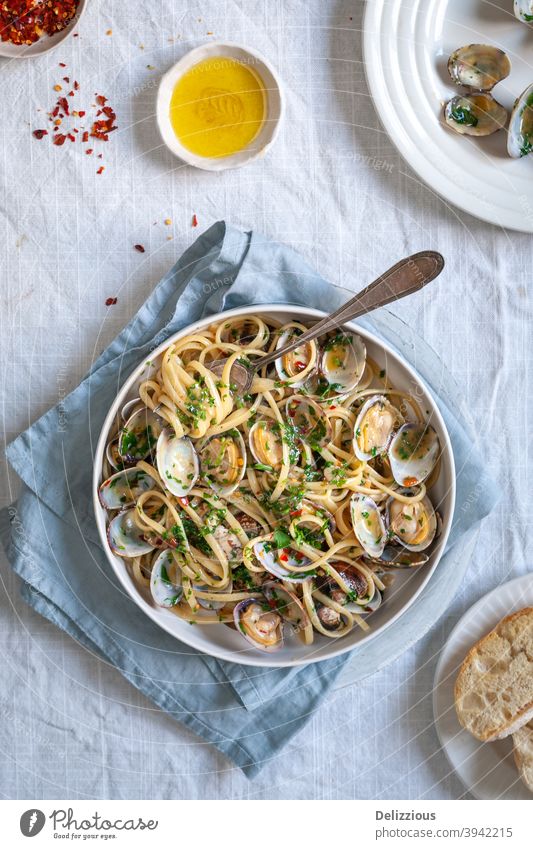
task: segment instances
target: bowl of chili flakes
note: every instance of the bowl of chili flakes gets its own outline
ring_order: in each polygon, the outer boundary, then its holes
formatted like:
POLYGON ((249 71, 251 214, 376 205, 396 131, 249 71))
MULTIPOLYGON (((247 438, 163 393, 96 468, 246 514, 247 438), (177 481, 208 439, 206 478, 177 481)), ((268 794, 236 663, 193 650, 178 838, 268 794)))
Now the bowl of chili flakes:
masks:
POLYGON ((0 0, 0 55, 9 58, 28 58, 38 56, 55 48, 73 34, 87 5, 87 0, 0 0))

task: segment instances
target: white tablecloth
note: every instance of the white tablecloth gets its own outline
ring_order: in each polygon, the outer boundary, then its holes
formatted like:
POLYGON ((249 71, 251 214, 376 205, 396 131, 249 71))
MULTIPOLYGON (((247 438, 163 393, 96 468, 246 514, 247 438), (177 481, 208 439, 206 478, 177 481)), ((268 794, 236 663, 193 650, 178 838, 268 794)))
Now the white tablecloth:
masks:
MULTIPOLYGON (((506 493, 500 507, 483 525, 476 553, 455 603, 444 615, 436 609, 434 629, 395 663, 358 686, 337 691, 289 747, 250 782, 224 758, 153 707, 116 672, 30 611, 19 598, 17 582, 3 561, 0 606, 0 647, 3 673, 0 700, 0 794, 6 798, 460 798, 465 792, 440 750, 432 722, 431 693, 436 657, 456 619, 476 600, 495 585, 532 568, 528 552, 532 503, 527 451, 531 408, 532 237, 499 231, 446 205, 408 169, 380 126, 365 82, 361 34, 364 3, 356 0, 157 0, 152 3, 90 0, 78 37, 39 60, 2 63, 0 180, 2 297, 0 328, 4 437, 8 441, 76 385, 93 359, 133 314, 150 290, 199 231, 221 217, 295 246, 330 280, 355 291, 405 254, 428 247, 444 253, 448 269, 438 283, 394 309, 434 346, 459 382, 481 435, 487 461, 506 493), (211 38, 238 41, 261 49, 277 67, 285 83, 288 106, 285 125, 277 145, 265 159, 239 172, 213 175, 184 168, 161 145, 153 117, 159 75, 192 46, 211 38), (45 126, 45 113, 58 97, 52 87, 66 75, 80 82, 80 105, 103 93, 117 112, 119 130, 95 148, 103 153, 102 161, 85 155, 81 143, 54 148, 48 139, 34 140, 30 130, 45 126), (105 307, 107 297, 118 297, 117 306, 105 307)), ((9 471, 2 476, 2 504, 15 499, 19 483, 9 471)))

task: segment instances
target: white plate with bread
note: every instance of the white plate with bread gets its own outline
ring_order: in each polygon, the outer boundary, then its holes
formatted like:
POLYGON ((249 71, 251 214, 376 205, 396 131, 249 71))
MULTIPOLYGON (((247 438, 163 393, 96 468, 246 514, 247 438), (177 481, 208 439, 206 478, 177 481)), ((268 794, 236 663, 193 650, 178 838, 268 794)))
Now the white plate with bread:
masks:
POLYGON ((452 767, 472 795, 481 800, 504 799, 533 799, 533 572, 498 587, 478 601, 463 617, 452 632, 440 656, 436 671, 433 696, 434 715, 439 739, 452 767))

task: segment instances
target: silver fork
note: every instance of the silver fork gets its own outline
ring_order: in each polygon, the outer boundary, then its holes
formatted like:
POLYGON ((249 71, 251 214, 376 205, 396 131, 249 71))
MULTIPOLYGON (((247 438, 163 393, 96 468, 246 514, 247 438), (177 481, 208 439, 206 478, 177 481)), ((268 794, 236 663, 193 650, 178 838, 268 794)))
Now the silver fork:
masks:
MULTIPOLYGON (((232 366, 230 380, 239 394, 246 394, 250 388, 255 374, 262 368, 313 339, 341 326, 345 323, 369 313, 374 310, 418 291, 438 276, 444 268, 444 259, 440 253, 429 251, 422 251, 402 260, 370 284, 339 309, 318 322, 309 329, 278 350, 273 351, 251 362, 249 366, 236 362, 232 366)), ((216 360, 209 364, 209 369, 220 377, 228 358, 224 358, 216 360)))

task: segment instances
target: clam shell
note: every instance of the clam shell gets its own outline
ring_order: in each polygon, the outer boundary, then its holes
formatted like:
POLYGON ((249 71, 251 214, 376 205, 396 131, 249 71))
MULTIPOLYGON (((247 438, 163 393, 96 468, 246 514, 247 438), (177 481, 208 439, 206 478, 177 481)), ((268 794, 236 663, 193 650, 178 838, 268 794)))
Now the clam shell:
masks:
POLYGON ((285 589, 282 584, 274 581, 268 581, 262 584, 261 589, 263 593, 273 610, 276 610, 284 620, 301 629, 307 627, 310 623, 308 615, 303 605, 298 597, 293 593, 285 589))
POLYGON ((143 470, 135 468, 130 468, 116 473, 102 483, 99 489, 99 499, 103 507, 109 510, 123 509, 134 504, 141 494, 157 487, 157 482, 143 470))
POLYGON ((121 557, 131 558, 138 557, 151 552, 155 547, 144 540, 142 531, 137 526, 134 519, 135 512, 134 508, 117 514, 110 522, 107 533, 109 543, 114 553, 121 557))
MULTIPOLYGON (((304 370, 312 360, 317 358, 317 349, 315 340, 303 344, 303 345, 275 360, 275 368, 279 379, 283 382, 290 381, 290 385, 294 388, 299 388, 307 381, 309 375, 302 380, 298 380, 298 374, 304 370)), ((296 326, 292 325, 284 330, 281 334, 276 345, 276 351, 293 341, 295 332, 304 332, 296 326)))
POLYGON ((387 501, 387 515, 388 535, 405 548, 414 552, 420 552, 429 547, 435 538, 437 530, 437 516, 429 499, 426 495, 419 503, 407 504, 392 498, 387 501))
POLYGON ((246 471, 246 447, 241 434, 237 430, 230 433, 212 437, 205 443, 199 452, 200 465, 203 478, 215 492, 223 497, 227 497, 236 490, 243 479, 246 471))
POLYGON ((150 582, 150 589, 152 597, 157 605, 163 607, 172 607, 179 603, 183 596, 183 587, 181 583, 181 570, 175 564, 174 558, 171 551, 164 550, 157 557, 152 567, 150 582), (180 579, 177 583, 175 577, 172 581, 169 576, 175 570, 180 579))
POLYGON ((185 497, 195 485, 199 475, 199 463, 197 455, 191 440, 186 437, 178 438, 173 430, 167 427, 161 433, 158 439, 156 456, 157 460, 157 467, 165 488, 177 497, 185 497))
POLYGON ((275 612, 263 610, 261 603, 254 599, 245 599, 237 604, 234 609, 234 621, 238 631, 253 646, 262 651, 272 652, 280 649, 283 644, 283 626, 281 617, 275 612), (277 626, 275 620, 279 620, 277 626))
POLYGON ((366 553, 373 557, 380 557, 385 547, 386 541, 386 529, 384 520, 375 502, 369 497, 355 492, 350 501, 350 511, 352 524, 355 536, 366 553))
POLYGON ((283 459, 283 446, 281 434, 279 428, 279 424, 269 420, 260 420, 253 425, 249 433, 249 444, 252 455, 258 464, 262 465, 274 470, 280 470, 283 459))
POLYGON ((485 92, 491 91, 495 85, 508 77, 511 71, 511 63, 506 53, 502 50, 491 45, 481 44, 470 44, 456 50, 450 57, 448 64, 448 70, 451 78, 454 83, 485 92))
POLYGON ((385 396, 377 395, 367 400, 362 407, 357 417, 354 428, 353 449, 357 458, 364 461, 368 461, 385 451, 390 443, 395 429, 399 423, 403 423, 403 418, 399 412, 388 400, 385 396))
POLYGON ((316 571, 312 569, 311 561, 307 558, 300 555, 298 560, 290 549, 286 554, 284 550, 278 550, 270 543, 266 543, 263 541, 254 544, 253 548, 255 556, 262 567, 267 571, 282 580, 294 583, 304 583, 308 578, 316 576, 316 571), (302 567, 308 564, 311 566, 309 570, 297 573, 289 570, 286 566, 302 567), (286 557, 286 560, 280 560, 280 554, 286 557))
POLYGON ((529 154, 533 149, 533 83, 516 99, 511 116, 508 135, 508 153, 513 158, 520 158, 529 154))
POLYGON ((506 127, 509 116, 507 110, 493 98, 490 94, 482 92, 456 96, 446 104, 444 112, 445 122, 451 129, 460 134, 480 137, 490 135, 506 127))
POLYGON ((402 547, 387 545, 379 558, 374 558, 365 554, 362 559, 370 565, 375 567, 378 566, 388 569, 409 569, 424 565, 429 561, 429 556, 421 552, 410 551, 402 547))
POLYGON ((514 0, 514 12, 516 17, 520 20, 527 23, 533 23, 533 4, 532 0, 514 0))
POLYGON ((428 424, 421 424, 407 423, 402 426, 394 437, 389 447, 389 460, 393 476, 396 482, 403 487, 410 487, 420 484, 429 476, 436 464, 440 454, 440 443, 436 432, 433 427, 428 424))
POLYGON ((321 407, 311 399, 300 395, 294 395, 287 399, 285 407, 287 420, 295 427, 301 439, 311 447, 311 449, 318 452, 330 443, 332 435, 332 425, 321 407))
POLYGON ((364 371, 366 362, 366 348, 362 339, 351 331, 337 333, 335 337, 327 341, 323 347, 320 364, 320 369, 322 374, 333 388, 334 391, 340 394, 352 391, 360 381, 364 371))
POLYGON ((142 408, 134 411, 119 434, 118 450, 121 457, 129 462, 142 460, 152 453, 165 423, 159 416, 149 409, 143 406, 142 408))

